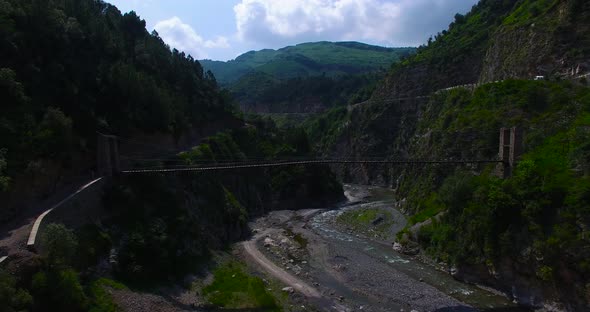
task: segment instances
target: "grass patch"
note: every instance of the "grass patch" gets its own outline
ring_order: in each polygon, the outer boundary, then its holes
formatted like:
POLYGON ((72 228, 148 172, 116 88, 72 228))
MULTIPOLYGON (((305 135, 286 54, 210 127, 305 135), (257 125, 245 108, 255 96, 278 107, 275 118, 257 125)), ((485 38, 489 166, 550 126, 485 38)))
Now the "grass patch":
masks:
POLYGON ((295 233, 294 239, 302 248, 306 248, 308 244, 307 238, 306 240, 301 234, 297 233, 296 235, 295 233))
POLYGON ((380 209, 365 209, 361 210, 348 211, 340 215, 338 218, 341 222, 352 225, 370 225, 372 221, 376 220, 379 216, 383 216, 385 218, 391 217, 391 214, 387 212, 380 209))
POLYGON ((366 209, 346 211, 339 216, 338 215, 337 222, 349 227, 356 231, 372 236, 377 235, 383 238, 387 237, 390 229, 394 222, 391 212, 377 208, 366 208, 366 209), (372 222, 381 216, 384 219, 376 225, 373 225, 372 222))
POLYGON ((107 287, 118 290, 126 289, 126 286, 113 280, 108 279, 104 278, 101 278, 91 283, 88 289, 89 294, 92 302, 89 311, 94 312, 112 312, 121 311, 117 305, 113 301, 112 297, 106 289, 107 287))
POLYGON ((231 309, 254 309, 258 311, 281 311, 273 295, 267 292, 264 282, 260 278, 252 276, 246 273, 243 266, 233 261, 225 264, 217 268, 214 272, 214 280, 212 284, 203 289, 203 293, 209 302, 216 306, 231 309))
POLYGON ((305 249, 307 247, 308 243, 307 239, 304 237, 299 233, 294 233, 290 228, 286 230, 286 231, 288 235, 293 237, 293 238, 300 246, 300 247, 305 249))
POLYGON ((439 198, 433 194, 429 197, 422 203, 423 209, 419 211, 408 219, 408 225, 412 225, 423 222, 435 216, 444 210, 444 206, 439 203, 439 198))
POLYGON ((520 26, 528 24, 533 23, 535 18, 545 15, 554 5, 558 4, 559 1, 553 0, 526 0, 515 10, 508 16, 504 19, 503 24, 508 25, 520 26))

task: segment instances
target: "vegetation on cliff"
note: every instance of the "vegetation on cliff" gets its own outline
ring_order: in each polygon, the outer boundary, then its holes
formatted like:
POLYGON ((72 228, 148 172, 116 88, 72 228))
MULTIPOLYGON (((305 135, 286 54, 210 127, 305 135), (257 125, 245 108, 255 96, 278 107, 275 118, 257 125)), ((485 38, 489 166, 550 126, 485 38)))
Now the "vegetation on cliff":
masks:
POLYGON ((484 147, 496 147, 499 127, 518 125, 526 132, 526 152, 511 178, 501 179, 495 173, 495 164, 474 171, 459 167, 455 171, 436 167, 405 173, 416 178, 404 180, 399 193, 409 198, 408 207, 423 217, 413 222, 419 222, 444 212, 442 218, 422 228, 418 235, 418 240, 430 254, 444 261, 459 264, 476 264, 485 263, 493 269, 507 259, 528 263, 536 276, 543 281, 560 285, 576 283, 576 292, 582 292, 589 277, 587 228, 590 223, 587 198, 590 191, 588 180, 589 169, 587 145, 589 141, 590 89, 566 83, 537 82, 512 80, 500 83, 484 85, 472 93, 466 90, 455 90, 432 99, 425 113, 425 118, 418 123, 417 138, 411 145, 410 157, 419 157, 427 154, 439 158, 451 159, 472 158, 494 158, 494 150, 484 147), (576 272, 577 280, 563 280, 566 272, 576 272), (457 145, 465 146, 459 152, 448 147, 457 145))
POLYGON ((575 75, 589 72, 588 19, 590 4, 584 1, 484 1, 479 2, 469 14, 456 16, 450 27, 419 48, 416 54, 395 65, 368 102, 347 109, 329 111, 307 123, 308 132, 320 151, 353 157, 387 156, 393 159, 493 159, 497 157, 500 127, 520 127, 525 133, 525 154, 512 177, 500 180, 495 173, 495 165, 400 167, 349 168, 352 180, 392 185, 405 203, 404 207, 410 215, 410 225, 399 238, 410 245, 413 237, 433 257, 457 266, 460 271, 477 272, 468 277, 473 281, 485 283, 512 294, 527 293, 516 298, 525 304, 538 304, 543 301, 560 300, 573 309, 588 306, 589 275, 587 259, 590 243, 588 239, 587 166, 588 118, 590 99, 586 81, 574 80, 575 75), (488 81, 483 85, 436 92, 446 87, 488 81), (548 81, 530 81, 537 74, 545 75, 548 81), (412 98, 425 95, 430 98, 412 98))

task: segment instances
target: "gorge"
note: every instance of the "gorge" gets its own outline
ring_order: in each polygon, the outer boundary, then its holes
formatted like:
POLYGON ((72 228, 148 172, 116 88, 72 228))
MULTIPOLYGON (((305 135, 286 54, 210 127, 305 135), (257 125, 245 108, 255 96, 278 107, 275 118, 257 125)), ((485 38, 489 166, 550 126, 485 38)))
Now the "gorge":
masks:
POLYGON ((229 62, 199 61, 169 45, 134 12, 122 13, 114 6, 99 0, 0 0, 0 245, 0 310, 14 311, 587 311, 590 307, 590 78, 590 2, 582 0, 481 0, 465 15, 457 14, 451 24, 418 48, 387 48, 350 41, 305 43, 282 48, 248 52, 229 62), (507 137, 499 130, 512 128, 522 144, 505 174, 497 173, 508 157, 499 154, 507 137), (66 205, 55 205, 82 186, 104 175, 101 185, 66 205), (48 211, 37 236, 40 248, 27 249, 27 239, 36 219, 48 211), (264 166, 276 162, 290 165, 264 166))

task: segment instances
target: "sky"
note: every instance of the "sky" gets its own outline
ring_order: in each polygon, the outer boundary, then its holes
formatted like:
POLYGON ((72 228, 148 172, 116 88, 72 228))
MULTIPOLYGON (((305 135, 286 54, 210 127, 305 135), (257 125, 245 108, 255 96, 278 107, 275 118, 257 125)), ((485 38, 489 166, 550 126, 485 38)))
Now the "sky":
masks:
POLYGON ((118 7, 124 14, 132 10, 145 20, 149 31, 155 29, 166 43, 172 47, 191 55, 196 59, 230 60, 245 52, 267 48, 276 49, 305 42, 324 41, 357 41, 381 46, 396 47, 417 46, 426 42, 428 38, 445 29, 454 19, 456 13, 466 14, 478 0, 105 0, 118 7))

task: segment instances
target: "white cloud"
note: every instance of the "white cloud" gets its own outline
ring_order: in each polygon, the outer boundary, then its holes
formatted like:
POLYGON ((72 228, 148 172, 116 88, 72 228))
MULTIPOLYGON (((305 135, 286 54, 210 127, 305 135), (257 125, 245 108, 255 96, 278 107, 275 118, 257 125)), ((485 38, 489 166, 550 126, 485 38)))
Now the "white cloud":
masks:
POLYGON ((154 28, 159 34, 162 39, 169 45, 192 56, 196 59, 202 59, 208 57, 206 50, 211 49, 222 49, 229 48, 230 46, 228 39, 222 36, 219 36, 212 40, 204 40, 190 25, 183 23, 181 19, 177 17, 172 17, 172 18, 158 22, 154 28))
POLYGON ((388 45, 414 45, 424 42, 427 36, 445 28, 452 19, 456 12, 468 10, 478 0, 280 0, 242 0, 234 8, 236 19, 238 38, 247 41, 269 44, 278 44, 295 41, 330 40, 359 40, 388 45))

